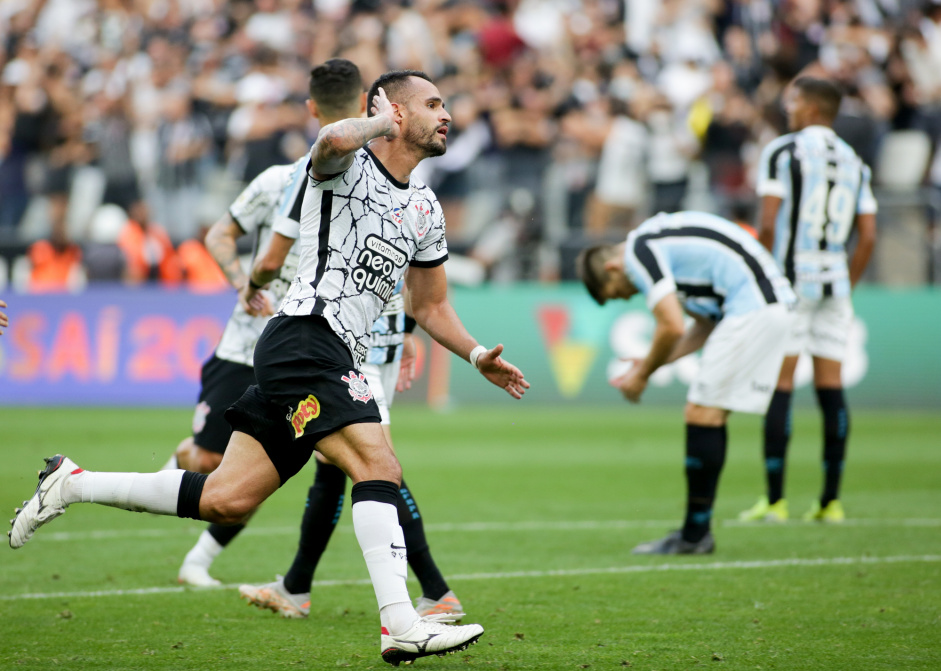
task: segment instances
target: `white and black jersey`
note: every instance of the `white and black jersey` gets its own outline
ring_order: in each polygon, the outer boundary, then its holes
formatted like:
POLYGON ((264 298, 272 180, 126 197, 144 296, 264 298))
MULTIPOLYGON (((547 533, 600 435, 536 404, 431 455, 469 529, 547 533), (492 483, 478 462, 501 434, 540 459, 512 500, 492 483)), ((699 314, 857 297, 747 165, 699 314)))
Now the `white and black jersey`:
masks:
POLYGON ((346 344, 358 366, 366 358, 371 327, 392 297, 408 266, 433 267, 444 263, 448 255, 445 239, 445 223, 441 208, 432 190, 413 176, 407 184, 397 181, 367 148, 356 152, 352 165, 344 172, 322 182, 309 175, 300 221, 300 257, 297 274, 280 308, 279 316, 321 315, 336 333, 346 344))
POLYGON ((831 128, 816 125, 777 138, 765 147, 761 156, 756 190, 759 196, 775 196, 783 201, 776 218, 773 254, 800 297, 810 299, 850 296, 850 286, 846 247, 858 214, 875 214, 877 206, 871 187, 871 171, 847 143, 840 139, 831 128))
POLYGON ((369 349, 365 362, 370 364, 379 365, 391 364, 400 360, 402 356, 405 336, 405 317, 404 302, 400 287, 405 283, 400 281, 398 291, 386 305, 380 316, 373 324, 368 345, 369 349))
MULTIPOLYGON (((245 233, 254 235, 252 264, 260 250, 266 250, 274 231, 293 239, 298 238, 298 224, 306 179, 307 156, 292 164, 274 166, 264 171, 247 186, 229 208, 229 214, 245 233)), ((251 366, 256 343, 270 317, 254 317, 245 312, 239 303, 235 305, 215 352, 216 358, 251 366)), ((272 295, 274 305, 278 305, 284 297, 297 270, 298 246, 296 242, 286 258, 278 277, 269 284, 268 290, 272 295)))

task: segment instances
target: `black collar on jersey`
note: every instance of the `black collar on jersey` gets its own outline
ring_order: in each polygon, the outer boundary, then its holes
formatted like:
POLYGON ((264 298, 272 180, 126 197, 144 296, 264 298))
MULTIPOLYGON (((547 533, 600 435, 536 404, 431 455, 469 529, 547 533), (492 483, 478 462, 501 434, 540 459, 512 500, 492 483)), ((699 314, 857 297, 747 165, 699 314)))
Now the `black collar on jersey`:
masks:
POLYGON ((410 187, 408 182, 403 183, 395 179, 381 162, 371 151, 368 147, 364 147, 364 149, 383 175, 395 186, 400 189, 406 190, 410 187))

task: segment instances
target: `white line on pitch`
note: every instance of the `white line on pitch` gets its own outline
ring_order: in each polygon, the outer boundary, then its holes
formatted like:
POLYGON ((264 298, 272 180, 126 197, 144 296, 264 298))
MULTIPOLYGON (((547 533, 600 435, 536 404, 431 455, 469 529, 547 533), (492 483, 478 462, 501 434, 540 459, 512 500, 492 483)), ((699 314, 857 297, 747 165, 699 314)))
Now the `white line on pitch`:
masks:
MULTIPOLYGON (((462 533, 481 532, 556 531, 661 528, 675 526, 678 520, 609 520, 605 521, 535 521, 501 522, 435 523, 425 524, 425 530, 431 532, 458 532, 462 533)), ((98 530, 88 531, 39 533, 35 538, 41 541, 71 541, 100 540, 116 538, 160 538, 201 533, 202 529, 185 526, 175 528, 98 530)), ((941 526, 941 519, 921 519, 857 518, 843 521, 841 527, 882 527, 886 526, 935 527, 941 526)), ((257 525, 248 527, 243 533, 251 535, 277 536, 298 534, 299 526, 285 526, 269 527, 257 525)), ((780 524, 726 520, 719 523, 724 527, 743 527, 771 528, 807 526, 811 523, 795 522, 780 524)), ((343 532, 352 532, 352 526, 344 525, 337 529, 343 532)))
MULTIPOLYGON (((449 576, 449 580, 491 580, 498 579, 560 577, 682 571, 696 571, 834 566, 869 564, 920 563, 932 563, 941 562, 941 555, 902 555, 883 557, 846 557, 741 561, 702 563, 670 563, 651 565, 634 565, 617 567, 463 574, 449 576)), ((234 589, 238 585, 232 584, 219 587, 194 590, 184 587, 158 587, 78 592, 36 593, 16 595, 0 595, 0 601, 51 599, 90 598, 114 596, 167 594, 218 589, 234 589)), ((354 580, 328 580, 315 582, 312 587, 322 587, 370 585, 369 579, 354 580)))

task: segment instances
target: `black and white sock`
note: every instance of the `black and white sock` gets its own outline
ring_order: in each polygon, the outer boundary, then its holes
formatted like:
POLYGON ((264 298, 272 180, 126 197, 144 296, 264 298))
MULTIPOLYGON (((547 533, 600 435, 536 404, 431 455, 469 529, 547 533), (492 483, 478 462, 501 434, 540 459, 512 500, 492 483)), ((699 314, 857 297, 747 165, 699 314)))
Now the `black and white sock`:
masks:
MULTIPOLYGON (((65 503, 90 502, 137 512, 147 512, 164 515, 193 516, 180 514, 181 492, 185 489, 190 495, 195 494, 195 512, 198 517, 198 502, 206 476, 180 470, 169 470, 152 473, 100 472, 82 470, 69 477, 63 488, 65 503), (194 488, 194 475, 197 482, 194 488)), ((191 514, 194 510, 191 497, 181 510, 191 514)))
POLYGON ((389 634, 398 635, 408 630, 419 618, 411 602, 406 585, 407 568, 406 549, 403 531, 398 522, 396 503, 399 488, 397 484, 389 481, 374 480, 355 483, 351 492, 354 531, 364 555, 379 606, 381 625, 389 634))

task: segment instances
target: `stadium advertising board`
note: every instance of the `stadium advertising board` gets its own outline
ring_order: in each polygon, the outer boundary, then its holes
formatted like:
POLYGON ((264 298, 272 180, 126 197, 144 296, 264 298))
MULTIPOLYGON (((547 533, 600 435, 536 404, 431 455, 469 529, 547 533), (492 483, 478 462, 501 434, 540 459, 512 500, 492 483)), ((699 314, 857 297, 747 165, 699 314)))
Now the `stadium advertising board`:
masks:
POLYGON ((95 288, 80 294, 6 296, 10 326, 0 339, 0 403, 8 405, 186 405, 195 403, 201 365, 214 349, 234 303, 234 294, 197 295, 186 292, 156 289, 95 288))
MULTIPOLYGON (((0 339, 0 403, 7 405, 192 405, 198 393, 200 364, 211 354, 234 303, 234 294, 196 295, 180 290, 97 288, 78 295, 7 296, 11 326, 0 339)), ((622 358, 643 355, 651 339, 654 320, 639 298, 598 308, 580 286, 517 285, 509 288, 455 289, 451 298, 468 329, 484 344, 504 343, 508 359, 519 366, 532 384, 526 403, 624 403, 606 381, 623 368, 622 358)), ((941 407, 941 358, 936 337, 941 331, 941 292, 929 290, 899 291, 863 287, 855 297, 857 315, 844 368, 846 385, 854 403, 896 407, 941 407)), ((504 401, 472 368, 424 339, 420 345, 419 378, 411 391, 399 396, 400 402, 427 401, 436 407, 456 403, 492 403, 504 401)), ((645 394, 644 403, 680 404, 699 364, 696 354, 658 371, 645 394)), ((806 390, 811 385, 810 361, 802 359, 796 382, 806 390)), ((804 391, 797 398, 812 403, 812 395, 804 391)))
MULTIPOLYGON (((580 285, 551 287, 533 285, 453 291, 452 301, 471 332, 484 344, 504 343, 507 359, 521 367, 532 385, 526 402, 575 403, 626 403, 607 381, 623 369, 622 358, 641 356, 648 350, 655 321, 639 295, 630 301, 616 301, 597 307, 580 285)), ((854 296, 856 311, 843 377, 853 403, 895 407, 941 407, 941 357, 937 337, 941 332, 941 292, 934 290, 897 290, 863 287, 854 296)), ((643 403, 683 403, 688 384, 698 369, 697 353, 657 371, 645 393, 643 403)), ((498 400, 477 373, 465 365, 452 365, 448 388, 453 402, 498 400)), ((797 372, 798 400, 812 403, 810 359, 803 356, 797 372)))

